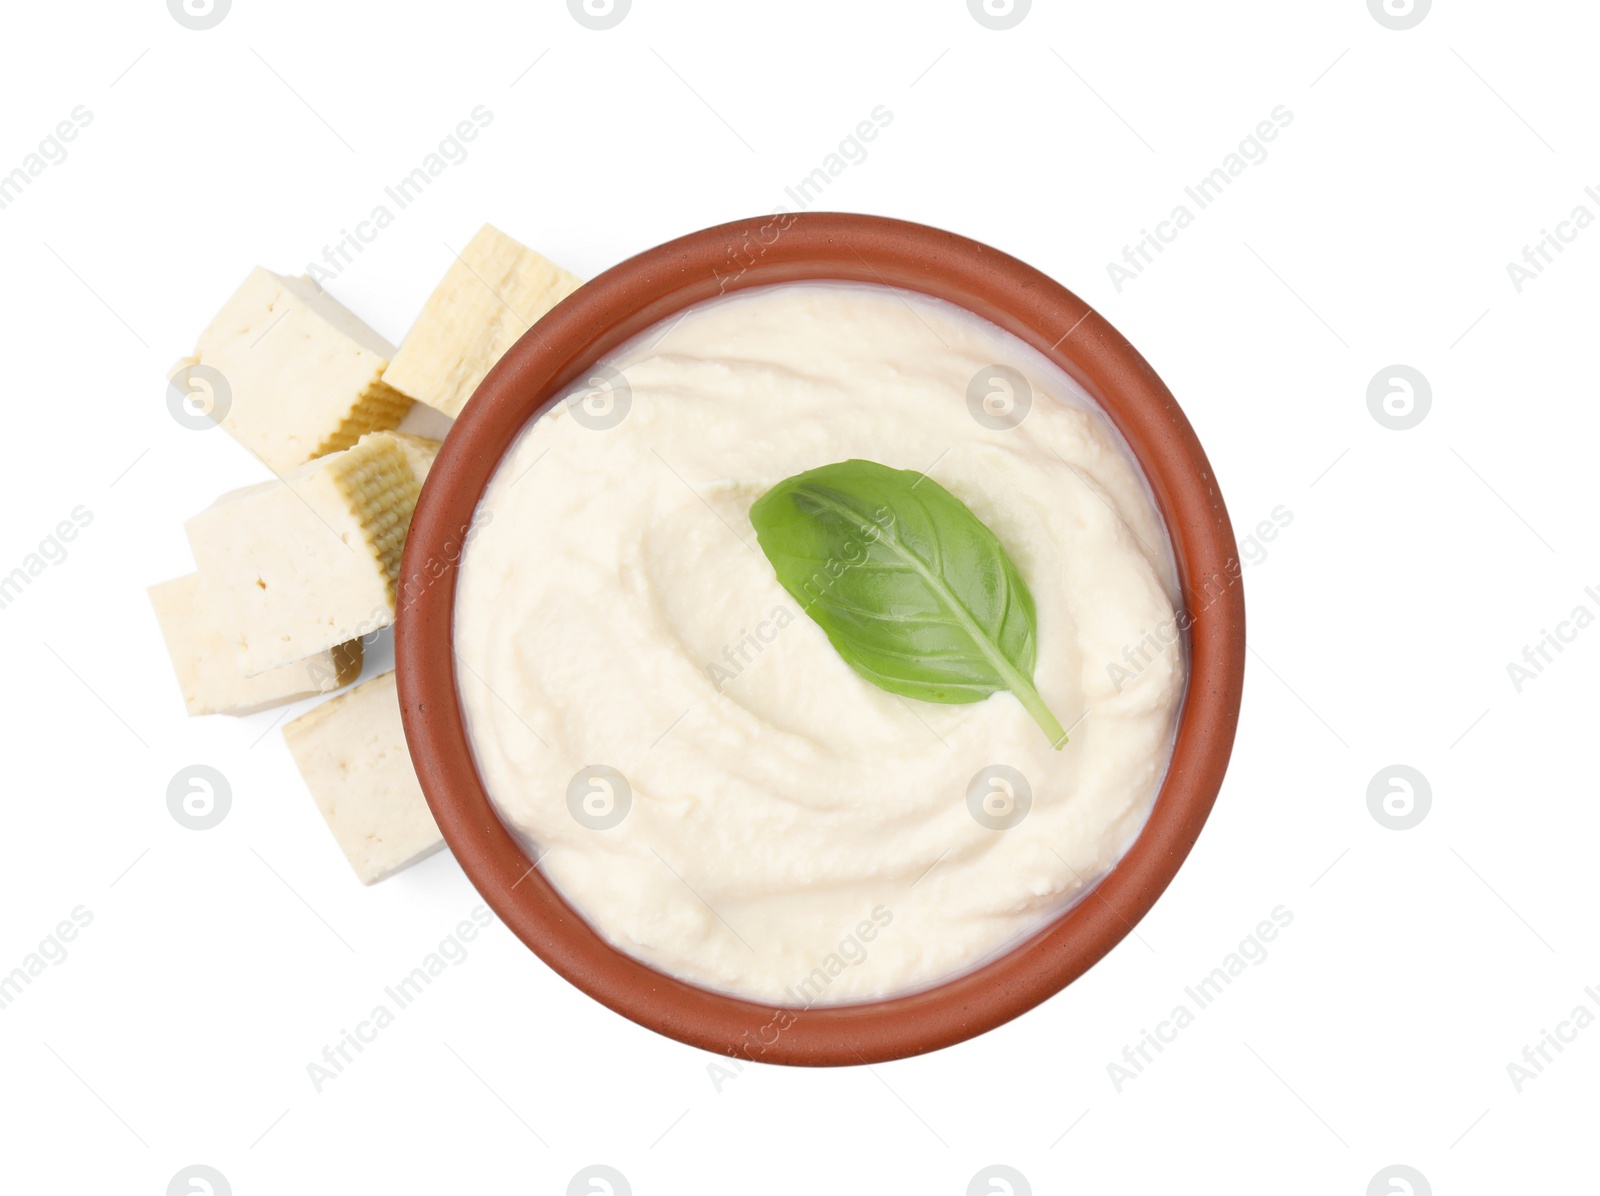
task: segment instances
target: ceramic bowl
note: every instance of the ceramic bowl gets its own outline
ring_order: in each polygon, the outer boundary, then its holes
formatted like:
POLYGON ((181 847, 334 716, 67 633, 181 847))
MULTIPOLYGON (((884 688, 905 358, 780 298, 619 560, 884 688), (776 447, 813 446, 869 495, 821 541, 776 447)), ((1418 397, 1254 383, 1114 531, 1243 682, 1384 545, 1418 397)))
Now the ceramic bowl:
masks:
POLYGON ((629 259, 581 287, 529 330, 487 376, 457 421, 426 481, 406 545, 396 637, 398 681, 406 734, 418 776, 442 833, 469 878, 504 923, 554 970, 601 1003, 646 1027, 706 1050, 756 1061, 809 1065, 866 1064, 938 1049, 984 1032, 1040 1004, 1085 972, 1131 931, 1169 884, 1196 840, 1218 794, 1234 740, 1244 672, 1244 604, 1236 544, 1218 484, 1194 432, 1171 394, 1142 356, 1086 302, 1022 261, 953 233, 891 219, 833 212, 760 217, 695 232, 629 259), (694 304, 733 291, 776 283, 827 280, 872 283, 919 292, 962 306, 1017 336, 1065 369, 1105 409, 1143 467, 1171 536, 1188 619, 1189 680, 1171 765, 1147 823, 1127 853, 1089 894, 1027 940, 970 972, 913 994, 852 1005, 785 1009, 707 990, 671 977, 612 947, 565 903, 498 818, 474 765, 457 688, 452 641, 455 590, 463 542, 484 488, 519 433, 590 366, 640 332, 694 304))

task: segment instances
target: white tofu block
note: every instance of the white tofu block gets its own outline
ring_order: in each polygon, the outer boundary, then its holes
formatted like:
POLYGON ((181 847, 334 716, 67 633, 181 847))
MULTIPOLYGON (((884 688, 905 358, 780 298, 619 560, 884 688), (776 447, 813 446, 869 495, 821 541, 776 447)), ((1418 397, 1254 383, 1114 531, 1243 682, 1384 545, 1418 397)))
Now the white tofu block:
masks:
POLYGON ((199 571, 214 605, 218 626, 234 649, 243 674, 254 677, 392 624, 401 555, 420 487, 403 444, 391 433, 376 433, 363 438, 355 447, 310 462, 280 479, 231 492, 188 522, 186 529, 199 571))
POLYGON ((454 419, 488 372, 535 322, 582 283, 580 279, 487 224, 472 239, 437 286, 384 374, 384 381, 397 390, 454 419))
POLYGON ((381 379, 395 349, 307 277, 282 277, 258 266, 201 335, 194 354, 178 366, 204 365, 219 370, 226 384, 225 399, 213 410, 221 425, 276 472, 282 474, 320 456, 351 447, 366 432, 394 428, 412 404, 381 379))
POLYGON ((355 640, 250 678, 242 675, 234 648, 217 627, 211 601, 197 572, 149 588, 150 595, 190 716, 221 714, 240 716, 334 690, 354 681, 360 674, 363 656, 361 641, 355 640))
POLYGON ((402 726, 395 674, 391 671, 313 709, 285 726, 284 737, 300 771, 332 833, 363 884, 371 884, 433 853, 444 845, 413 769, 402 726))

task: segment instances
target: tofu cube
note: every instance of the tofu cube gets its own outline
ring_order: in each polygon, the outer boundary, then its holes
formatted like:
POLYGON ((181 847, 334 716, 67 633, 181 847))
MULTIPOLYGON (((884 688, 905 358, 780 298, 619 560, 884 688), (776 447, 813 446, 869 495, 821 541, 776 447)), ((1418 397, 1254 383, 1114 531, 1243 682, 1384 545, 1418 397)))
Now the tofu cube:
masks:
POLYGON ((241 672, 252 677, 306 658, 389 625, 393 620, 401 555, 420 487, 403 445, 393 434, 376 432, 349 449, 321 457, 278 479, 228 493, 185 525, 195 559, 214 606, 219 627, 236 653, 241 672))
POLYGON ((194 355, 178 365, 216 368, 225 380, 225 391, 212 410, 224 428, 278 474, 285 473, 323 455, 352 447, 364 433, 396 427, 412 403, 381 379, 395 351, 384 339, 307 277, 284 277, 260 267, 254 269, 201 336, 194 355))
POLYGON ((242 675, 234 648, 218 628, 212 605, 198 572, 150 587, 149 592, 190 716, 221 714, 242 716, 343 687, 358 678, 363 660, 362 643, 355 639, 291 664, 250 678, 242 675))
POLYGON ((449 268, 384 373, 385 383, 451 418, 455 418, 492 367, 535 322, 581 284, 581 280, 489 225, 484 225, 449 268))
POLYGON ((416 777, 403 732, 396 680, 392 670, 318 707, 289 723, 284 730, 285 740, 322 815, 361 882, 370 885, 440 849, 444 844, 416 777))

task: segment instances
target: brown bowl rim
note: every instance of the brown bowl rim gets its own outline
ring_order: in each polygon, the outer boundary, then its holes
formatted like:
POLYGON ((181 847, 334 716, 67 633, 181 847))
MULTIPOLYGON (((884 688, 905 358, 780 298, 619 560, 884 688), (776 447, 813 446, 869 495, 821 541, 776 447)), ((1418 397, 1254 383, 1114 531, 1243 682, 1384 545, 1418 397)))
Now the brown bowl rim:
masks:
POLYGON ((932 227, 876 216, 820 212, 756 217, 697 231, 630 258, 578 289, 530 328, 490 372, 460 415, 423 487, 404 552, 396 628, 397 674, 403 724, 418 777, 440 830, 471 882, 507 927, 556 972, 605 1006, 658 1033, 721 1055, 780 1064, 849 1065, 892 1060, 952 1045, 1005 1023, 1064 989, 1130 933, 1168 885, 1192 848, 1217 797, 1233 745, 1245 670, 1244 605, 1236 540, 1206 455, 1175 399, 1143 357, 1088 304, 1041 272, 987 245, 932 227), (456 684, 452 636, 456 571, 477 503, 505 451, 528 421, 594 362, 649 326, 705 298, 772 283, 821 280, 875 283, 928 294, 960 305, 1011 332, 1061 366, 1102 405, 1142 465, 1169 528, 1188 617, 1190 677, 1168 774, 1147 822, 1130 849, 1088 896, 1025 941, 971 972, 908 995, 846 1006, 775 1007, 690 985, 615 949, 568 906, 499 820, 474 766, 456 684))

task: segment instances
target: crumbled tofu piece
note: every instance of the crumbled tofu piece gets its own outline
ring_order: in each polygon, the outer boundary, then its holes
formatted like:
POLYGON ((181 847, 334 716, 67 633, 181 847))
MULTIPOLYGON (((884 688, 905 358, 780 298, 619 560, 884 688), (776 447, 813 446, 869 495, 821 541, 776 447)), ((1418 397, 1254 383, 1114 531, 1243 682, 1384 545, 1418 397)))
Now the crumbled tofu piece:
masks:
POLYGON ((440 440, 397 432, 380 434, 392 437, 400 446, 420 486, 425 480, 441 447, 440 440))
POLYGON ((235 650, 217 626, 214 610, 197 572, 150 587, 149 592, 190 716, 224 714, 242 716, 339 688, 354 681, 361 671, 363 654, 360 640, 341 644, 291 664, 249 678, 241 674, 235 650))
POLYGON ((221 425, 277 473, 285 473, 323 455, 351 447, 364 433, 396 427, 412 403, 381 379, 395 349, 308 277, 283 277, 258 266, 232 296, 199 339, 195 353, 177 367, 203 365, 219 370, 226 384, 225 401, 216 405, 221 425))
POLYGON ((310 711, 285 726, 284 737, 300 771, 332 833, 363 884, 371 884, 438 850, 444 844, 416 777, 403 732, 395 674, 390 671, 310 711))
POLYGON ((214 606, 219 627, 237 653, 238 665, 246 676, 255 676, 388 626, 393 620, 401 555, 420 487, 404 446, 392 433, 366 435, 355 447, 322 457, 276 480, 228 493, 185 525, 195 559, 214 606))
POLYGON ((580 279, 487 224, 472 239, 433 292, 384 374, 384 381, 397 390, 454 419, 492 367, 535 322, 581 284, 580 279))

